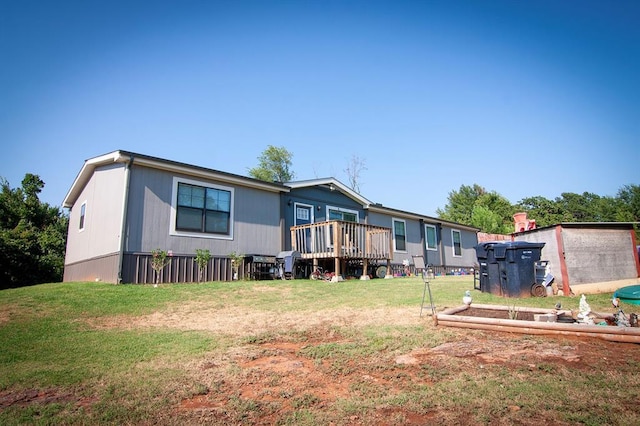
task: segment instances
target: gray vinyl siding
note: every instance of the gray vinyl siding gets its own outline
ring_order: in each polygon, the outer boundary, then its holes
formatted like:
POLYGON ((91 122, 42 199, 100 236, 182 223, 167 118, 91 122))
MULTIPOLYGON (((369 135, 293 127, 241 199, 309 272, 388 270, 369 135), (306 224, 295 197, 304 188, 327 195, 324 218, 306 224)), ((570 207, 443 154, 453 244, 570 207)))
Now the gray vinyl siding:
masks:
POLYGON ((476 232, 452 227, 443 226, 441 231, 442 243, 443 246, 442 251, 444 258, 444 264, 449 267, 469 267, 477 264, 477 260, 475 248, 478 245, 476 232), (461 232, 461 240, 462 256, 454 256, 454 252, 452 234, 452 229, 461 232))
POLYGON ((177 255, 185 255, 194 254, 196 249, 209 249, 212 255, 225 256, 232 252, 247 254, 255 254, 276 255, 282 248, 280 222, 280 194, 239 186, 234 186, 233 240, 223 239, 170 235, 172 194, 174 176, 195 180, 204 184, 214 184, 232 188, 229 184, 177 175, 146 167, 137 167, 132 167, 125 252, 149 252, 156 249, 170 250, 177 255))
POLYGON ((123 207, 123 202, 125 171, 124 164, 116 163, 108 166, 98 167, 69 212, 69 227, 65 261, 65 265, 73 264, 83 260, 97 258, 119 252, 120 245, 121 221, 123 207), (83 230, 79 230, 81 205, 86 202, 86 210, 83 230))
POLYGON ((470 267, 477 263, 475 248, 477 244, 477 232, 453 227, 461 233, 462 256, 454 256, 451 228, 440 224, 428 223, 436 227, 437 242, 438 250, 426 250, 424 239, 424 222, 418 219, 404 217, 400 214, 394 216, 371 211, 366 219, 368 224, 392 228, 394 218, 404 220, 406 224, 406 252, 393 252, 392 263, 398 264, 407 259, 412 263, 412 256, 425 256, 425 263, 437 266, 458 267, 470 267))
POLYGON ((410 263, 413 263, 412 256, 417 255, 422 256, 423 254, 420 229, 420 222, 414 219, 405 218, 398 216, 386 215, 374 212, 370 212, 367 218, 367 223, 371 225, 386 227, 391 229, 392 237, 393 239, 393 219, 403 220, 406 224, 405 230, 406 236, 406 251, 395 252, 395 247, 392 247, 392 257, 391 262, 395 264, 400 264, 405 260, 409 260, 410 263))

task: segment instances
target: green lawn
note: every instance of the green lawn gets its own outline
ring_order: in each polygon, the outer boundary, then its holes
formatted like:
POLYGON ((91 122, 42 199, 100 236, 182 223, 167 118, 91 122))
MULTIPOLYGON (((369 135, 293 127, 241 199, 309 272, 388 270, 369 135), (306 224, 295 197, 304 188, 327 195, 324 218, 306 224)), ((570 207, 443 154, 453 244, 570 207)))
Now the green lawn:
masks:
MULTIPOLYGON (((435 327, 429 317, 429 309, 419 318, 424 283, 416 277, 334 283, 303 280, 160 285, 113 285, 101 283, 58 283, 0 291, 0 424, 192 424, 202 422, 217 424, 517 424, 640 424, 640 345, 503 334, 435 327), (579 352, 580 362, 568 362, 563 359, 540 359, 529 352, 503 363, 473 358, 483 351, 466 356, 434 356, 425 351, 443 344, 472 344, 485 341, 521 348, 540 347, 579 352), (420 361, 412 364, 393 362, 400 356, 411 354, 420 361)), ((439 277, 430 282, 436 309, 460 305, 464 290, 470 289, 476 303, 506 304, 505 299, 473 290, 472 277, 439 277)), ((548 297, 506 301, 523 306, 552 308, 559 300, 567 309, 577 309, 579 298, 548 297)), ((610 294, 587 296, 593 311, 611 312, 610 294)))

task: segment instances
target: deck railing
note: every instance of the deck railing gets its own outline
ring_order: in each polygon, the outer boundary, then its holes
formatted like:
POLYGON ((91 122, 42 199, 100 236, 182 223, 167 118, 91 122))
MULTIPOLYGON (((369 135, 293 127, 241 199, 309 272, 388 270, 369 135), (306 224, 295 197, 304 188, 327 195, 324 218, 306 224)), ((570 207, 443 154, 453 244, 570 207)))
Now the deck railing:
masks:
POLYGON ((344 221, 327 221, 310 224, 294 226, 291 231, 292 250, 298 251, 303 259, 326 258, 380 260, 391 259, 392 243, 391 229, 383 227, 344 221))

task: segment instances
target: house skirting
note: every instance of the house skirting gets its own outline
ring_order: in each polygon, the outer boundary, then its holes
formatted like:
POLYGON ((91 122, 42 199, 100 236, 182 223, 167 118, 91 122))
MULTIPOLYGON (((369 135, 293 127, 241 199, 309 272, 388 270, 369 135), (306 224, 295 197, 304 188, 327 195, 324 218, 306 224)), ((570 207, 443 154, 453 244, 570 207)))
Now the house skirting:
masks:
POLYGON ((117 252, 106 255, 85 260, 65 265, 63 277, 63 282, 86 281, 98 281, 110 283, 118 283, 118 270, 119 256, 117 252))

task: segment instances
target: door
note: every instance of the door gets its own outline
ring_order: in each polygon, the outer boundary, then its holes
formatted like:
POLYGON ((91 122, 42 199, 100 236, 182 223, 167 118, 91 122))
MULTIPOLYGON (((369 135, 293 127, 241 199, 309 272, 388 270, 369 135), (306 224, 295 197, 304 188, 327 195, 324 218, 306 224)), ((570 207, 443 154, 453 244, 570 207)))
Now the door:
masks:
MULTIPOLYGON (((295 203, 294 208, 294 225, 305 225, 312 224, 314 220, 313 213, 313 206, 299 203, 295 203)), ((300 242, 298 251, 302 253, 312 253, 313 251, 311 233, 311 229, 306 229, 304 235, 304 241, 300 242)))

